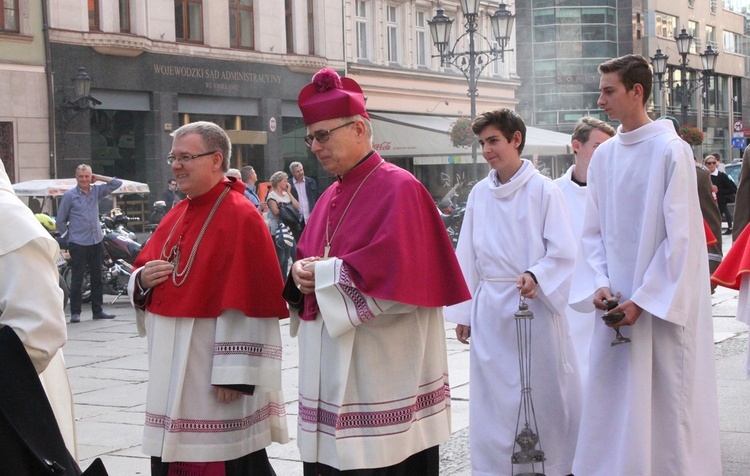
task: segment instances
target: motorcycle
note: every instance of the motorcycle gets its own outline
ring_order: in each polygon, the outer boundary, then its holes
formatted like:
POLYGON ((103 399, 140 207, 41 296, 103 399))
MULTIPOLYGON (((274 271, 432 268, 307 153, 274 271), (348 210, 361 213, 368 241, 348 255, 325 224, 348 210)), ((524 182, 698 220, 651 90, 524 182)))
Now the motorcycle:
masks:
POLYGON ((69 287, 63 276, 63 273, 70 259, 69 253, 67 249, 67 242, 61 238, 59 232, 57 232, 55 220, 48 215, 43 213, 35 213, 35 216, 40 223, 60 245, 60 250, 55 260, 59 275, 59 285, 63 293, 63 309, 66 307, 69 299, 69 287))
POLYGON ((445 226, 454 249, 456 248, 463 220, 465 210, 465 206, 461 206, 458 201, 458 195, 457 190, 463 183, 457 182, 443 197, 437 204, 438 211, 445 226))
MULTIPOLYGON (((132 239, 135 235, 128 231, 125 226, 130 219, 122 213, 111 213, 110 216, 104 215, 100 216, 100 221, 104 235, 102 243, 104 248, 103 252, 102 269, 103 293, 116 296, 111 304, 115 303, 123 294, 127 295, 127 285, 133 270, 133 264, 143 246, 132 239)), ((84 276, 82 288, 82 302, 87 303, 91 301, 91 289, 90 276, 88 272, 84 276)), ((62 275, 68 288, 72 288, 72 266, 69 257, 62 275)))

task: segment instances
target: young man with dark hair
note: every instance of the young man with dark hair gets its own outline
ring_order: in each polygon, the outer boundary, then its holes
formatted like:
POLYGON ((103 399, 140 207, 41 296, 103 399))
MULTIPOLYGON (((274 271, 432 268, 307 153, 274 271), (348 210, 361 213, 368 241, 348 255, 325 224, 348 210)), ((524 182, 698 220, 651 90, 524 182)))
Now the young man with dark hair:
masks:
POLYGON ((628 55, 605 62, 599 68, 601 94, 598 103, 611 118, 622 122, 615 137, 596 148, 588 170, 587 199, 579 257, 574 274, 570 302, 577 309, 585 312, 595 307, 603 312, 625 314, 621 321, 610 325, 597 318, 590 350, 589 369, 573 473, 584 475, 688 475, 717 476, 721 474, 720 443, 709 282, 705 280, 708 264, 705 236, 698 198, 692 151, 676 133, 670 121, 652 121, 644 110, 653 83, 648 61, 640 55, 628 55), (607 327, 623 327, 631 342, 615 346, 610 345, 615 333, 607 327), (607 301, 620 300, 616 308, 607 312, 607 301))
POLYGON ((533 388, 539 439, 546 458, 545 467, 547 474, 565 475, 571 472, 581 408, 581 388, 565 311, 576 248, 562 192, 550 180, 539 173, 531 162, 520 158, 527 128, 519 115, 506 108, 480 114, 471 126, 482 147, 482 154, 491 167, 490 174, 473 188, 469 196, 456 254, 473 297, 470 301, 446 308, 446 320, 457 323, 456 334, 459 341, 466 344, 471 340, 470 383, 470 443, 472 474, 484 476, 510 475, 519 404, 522 387, 518 367, 510 364, 518 360, 517 337, 514 314, 519 308, 519 298, 525 299, 534 316, 531 332, 532 376, 530 384, 533 388))

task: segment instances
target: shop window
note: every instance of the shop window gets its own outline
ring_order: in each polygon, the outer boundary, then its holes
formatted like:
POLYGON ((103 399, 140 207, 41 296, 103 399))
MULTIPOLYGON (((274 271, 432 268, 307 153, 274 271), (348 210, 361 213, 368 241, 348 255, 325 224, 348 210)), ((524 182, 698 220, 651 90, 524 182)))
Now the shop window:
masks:
POLYGON ((120 30, 121 33, 131 33, 130 22, 130 0, 119 0, 120 30))
POLYGON ((100 24, 100 11, 99 0, 88 0, 88 13, 89 31, 101 31, 100 24))
POLYGON ((0 10, 0 31, 5 32, 20 33, 19 22, 19 9, 18 0, 4 0, 4 8, 0 10))
POLYGON ((252 0, 229 0, 229 18, 230 40, 231 46, 237 48, 241 48, 254 49, 253 11, 252 0))
POLYGON ((13 143, 13 122, 0 122, 0 158, 5 168, 5 170, 9 177, 11 183, 15 183, 15 163, 13 143))
POLYGON ((202 25, 202 0, 175 0, 175 19, 176 37, 177 41, 194 42, 203 42, 202 25))

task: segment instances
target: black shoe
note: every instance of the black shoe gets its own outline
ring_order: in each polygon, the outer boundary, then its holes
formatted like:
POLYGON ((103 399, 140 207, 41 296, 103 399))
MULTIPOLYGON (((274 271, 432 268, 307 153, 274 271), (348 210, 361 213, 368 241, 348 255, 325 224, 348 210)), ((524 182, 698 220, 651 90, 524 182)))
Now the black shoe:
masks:
POLYGON ((94 314, 93 317, 94 320, 107 319, 111 319, 115 318, 115 316, 102 311, 94 314))
POLYGON ((732 234, 732 230, 733 229, 729 228, 727 230, 722 233, 722 235, 730 235, 732 234))
POLYGON ((70 324, 71 323, 79 323, 80 321, 80 314, 78 313, 73 313, 75 314, 71 314, 70 324))

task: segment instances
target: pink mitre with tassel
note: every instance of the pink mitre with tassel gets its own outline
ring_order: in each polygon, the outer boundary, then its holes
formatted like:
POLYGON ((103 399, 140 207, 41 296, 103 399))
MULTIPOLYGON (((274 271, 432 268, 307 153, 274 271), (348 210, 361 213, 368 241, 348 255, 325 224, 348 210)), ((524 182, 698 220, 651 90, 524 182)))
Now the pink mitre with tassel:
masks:
POLYGON ((306 125, 330 119, 360 115, 368 119, 370 119, 366 111, 364 94, 357 82, 347 77, 341 78, 336 71, 330 68, 323 68, 314 75, 311 83, 305 86, 301 91, 298 98, 298 105, 301 111, 306 125))

